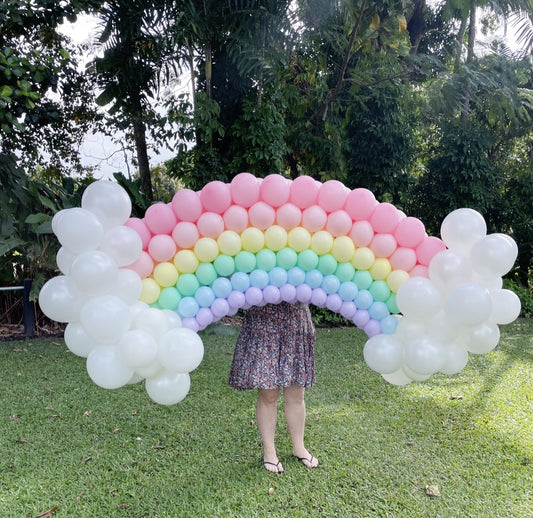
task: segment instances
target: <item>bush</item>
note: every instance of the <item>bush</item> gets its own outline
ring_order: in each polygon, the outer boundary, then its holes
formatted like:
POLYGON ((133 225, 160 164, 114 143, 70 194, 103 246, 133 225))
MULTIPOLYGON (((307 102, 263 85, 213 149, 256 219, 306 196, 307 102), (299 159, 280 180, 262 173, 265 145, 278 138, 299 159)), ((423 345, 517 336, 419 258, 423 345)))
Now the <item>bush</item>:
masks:
POLYGON ((521 303, 521 316, 528 318, 533 317, 533 288, 531 284, 529 286, 525 286, 516 280, 514 279, 509 279, 505 278, 504 281, 504 288, 511 290, 517 294, 520 299, 521 303))

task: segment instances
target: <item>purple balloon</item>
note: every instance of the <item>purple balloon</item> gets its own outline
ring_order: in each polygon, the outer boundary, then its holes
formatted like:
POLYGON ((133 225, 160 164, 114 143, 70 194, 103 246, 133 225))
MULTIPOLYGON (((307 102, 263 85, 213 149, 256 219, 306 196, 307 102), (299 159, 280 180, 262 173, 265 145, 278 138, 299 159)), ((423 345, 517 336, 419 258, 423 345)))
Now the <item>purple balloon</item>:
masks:
POLYGON ((370 319, 364 327, 363 329, 369 338, 370 337, 380 334, 381 334, 381 329, 380 322, 374 319, 370 319))
POLYGON ((369 314, 367 310, 358 309, 352 318, 352 321, 358 328, 363 329, 364 327, 370 319, 370 318, 369 314))
POLYGON ((311 301, 312 293, 312 288, 306 284, 300 284, 296 289, 296 299, 300 302, 304 303, 308 303, 311 301))
POLYGON ((281 298, 280 290, 276 287, 272 285, 268 285, 270 286, 266 286, 263 290, 263 297, 265 302, 272 304, 276 304, 280 302, 281 298))
POLYGON ((356 313, 357 309, 356 305, 351 301, 344 301, 341 306, 340 311, 339 311, 342 316, 347 319, 352 319, 356 313))
POLYGON ((331 294, 327 296, 326 305, 327 308, 332 311, 337 312, 340 310, 343 302, 342 298, 337 294, 335 293, 336 294, 331 294))
POLYGON ((214 316, 212 312, 209 308, 205 307, 201 308, 200 308, 195 318, 201 330, 202 329, 203 329, 213 322, 214 318, 214 316))
POLYGON ((261 292, 263 291, 258 288, 254 287, 251 287, 246 290, 245 294, 246 302, 252 306, 257 305, 260 303, 263 298, 263 293, 261 292))
POLYGON ((286 302, 293 303, 296 301, 296 289, 292 284, 288 284, 288 283, 283 285, 280 289, 280 291, 281 299, 286 302))
POLYGON ((227 300, 223 298, 217 298, 211 306, 211 310, 214 317, 219 319, 224 316, 228 314, 230 308, 227 300))
POLYGON ((321 288, 314 288, 312 294, 311 299, 311 303, 314 305, 318 307, 325 307, 327 296, 326 292, 321 288))
POLYGON ((192 317, 182 318, 182 327, 190 329, 194 331, 194 332, 198 332, 199 331, 199 327, 198 323, 195 318, 192 317))
POLYGON ((234 309, 238 309, 243 308, 246 302, 244 293, 240 291, 234 290, 228 295, 227 300, 230 307, 230 308, 234 309))

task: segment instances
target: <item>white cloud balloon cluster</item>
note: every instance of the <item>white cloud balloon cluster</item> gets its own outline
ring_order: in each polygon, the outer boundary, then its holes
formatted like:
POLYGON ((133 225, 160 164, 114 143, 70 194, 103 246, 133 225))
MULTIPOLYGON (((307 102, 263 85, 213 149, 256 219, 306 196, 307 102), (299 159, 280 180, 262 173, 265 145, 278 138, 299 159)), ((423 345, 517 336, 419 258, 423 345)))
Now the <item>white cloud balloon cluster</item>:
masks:
POLYGON ((202 340, 194 331, 182 327, 180 318, 174 311, 151 308, 139 300, 143 284, 137 273, 126 267, 137 260, 142 250, 142 242, 136 231, 124 225, 131 213, 131 202, 126 192, 116 182, 100 181, 90 185, 83 194, 81 207, 62 210, 52 219, 52 228, 62 246, 57 255, 57 264, 62 274, 49 280, 41 289, 39 303, 44 313, 53 320, 66 323, 65 340, 68 347, 76 355, 87 358, 87 370, 91 379, 102 388, 112 389, 144 380, 147 393, 157 403, 168 405, 180 402, 187 394, 190 387, 189 373, 201 363, 204 351, 202 340))
POLYGON ((412 277, 401 286, 397 294, 397 303, 402 315, 395 333, 377 335, 370 338, 364 346, 364 358, 368 365, 391 384, 402 385, 415 381, 423 381, 438 372, 450 375, 458 373, 466 366, 470 354, 484 354, 494 349, 500 340, 499 325, 510 323, 518 317, 521 308, 520 301, 515 293, 502 287, 502 277, 512 268, 518 253, 517 245, 509 236, 497 233, 487 235, 486 222, 479 213, 471 209, 463 208, 450 213, 441 224, 441 236, 447 248, 434 257, 429 265, 429 278, 412 277))

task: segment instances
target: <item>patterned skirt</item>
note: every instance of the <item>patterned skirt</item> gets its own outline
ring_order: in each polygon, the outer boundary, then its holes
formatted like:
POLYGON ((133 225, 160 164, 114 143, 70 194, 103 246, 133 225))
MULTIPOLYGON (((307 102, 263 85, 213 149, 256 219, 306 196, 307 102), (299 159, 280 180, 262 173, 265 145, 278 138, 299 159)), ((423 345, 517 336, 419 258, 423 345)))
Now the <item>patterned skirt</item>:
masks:
POLYGON ((229 379, 230 386, 240 390, 257 388, 268 389, 298 385, 311 388, 315 380, 315 370, 314 355, 316 334, 308 305, 298 303, 294 304, 283 302, 275 305, 271 303, 261 307, 252 307, 246 312, 242 328, 236 343, 229 379))

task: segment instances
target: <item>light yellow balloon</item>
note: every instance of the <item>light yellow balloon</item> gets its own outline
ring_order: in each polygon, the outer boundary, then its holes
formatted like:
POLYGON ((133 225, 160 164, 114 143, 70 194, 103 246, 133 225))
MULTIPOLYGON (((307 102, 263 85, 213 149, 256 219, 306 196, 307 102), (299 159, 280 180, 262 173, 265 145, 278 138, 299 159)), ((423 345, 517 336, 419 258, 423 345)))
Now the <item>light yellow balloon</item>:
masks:
POLYGON ((246 251, 253 253, 257 253, 259 251, 264 248, 265 242, 265 237, 263 233, 260 229, 253 227, 247 227, 241 234, 242 248, 246 251))
POLYGON ((386 281, 389 287, 392 292, 396 293, 402 284, 410 278, 408 272, 401 270, 394 270, 387 276, 386 281))
POLYGON ((235 256, 240 252, 242 248, 242 244, 240 235, 234 231, 226 230, 220 234, 217 240, 218 247, 221 253, 230 256, 235 256))
POLYGON ((176 268, 179 273, 194 273, 198 267, 199 263, 198 259, 194 252, 190 250, 181 250, 175 255, 174 260, 174 264, 176 268))
POLYGON ((169 287, 175 285, 179 275, 177 270, 174 264, 167 262, 163 262, 158 264, 154 269, 153 273, 153 277, 158 284, 162 287, 169 287))
POLYGON ((367 270, 373 265, 375 260, 375 256, 373 252, 367 247, 361 247, 356 249, 352 258, 351 262, 354 267, 359 270, 367 270))
POLYGON ((333 237, 328 231, 322 230, 313 234, 311 240, 311 249, 318 255, 324 255, 330 252, 333 246, 333 237))
POLYGON ((392 267, 389 260, 385 258, 377 258, 374 263, 369 270, 374 280, 385 280, 392 271, 392 267))
POLYGON ((196 243, 194 247, 194 252, 197 257, 201 262, 205 262, 209 263, 215 260, 219 254, 219 250, 217 242, 213 238, 204 237, 199 239, 196 243))
POLYGON ((282 227, 278 225, 274 225, 265 230, 265 237, 266 247, 274 251, 278 251, 286 247, 288 238, 287 231, 282 227))
POLYGON ((157 282, 151 278, 146 278, 142 280, 142 290, 141 295, 139 298, 140 301, 149 304, 156 302, 159 297, 161 289, 157 282))
POLYGON ((334 239, 332 250, 332 254, 338 262, 347 262, 351 261, 355 251, 355 246, 352 239, 348 236, 339 236, 334 239))
POLYGON ((297 252, 300 252, 309 248, 311 244, 311 236, 308 230, 302 227, 296 227, 289 232, 288 237, 288 243, 290 248, 297 252))

